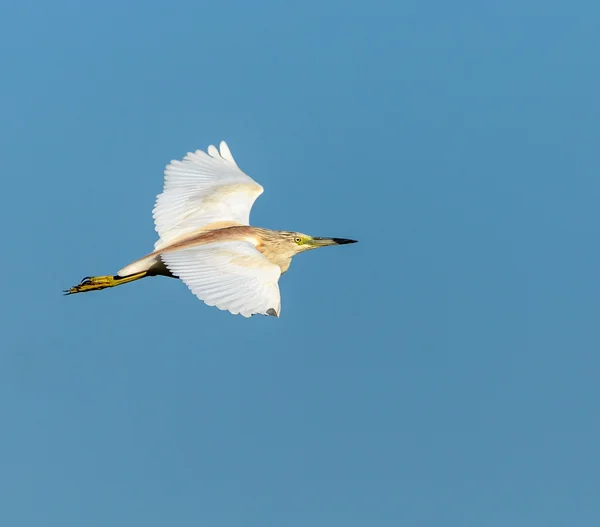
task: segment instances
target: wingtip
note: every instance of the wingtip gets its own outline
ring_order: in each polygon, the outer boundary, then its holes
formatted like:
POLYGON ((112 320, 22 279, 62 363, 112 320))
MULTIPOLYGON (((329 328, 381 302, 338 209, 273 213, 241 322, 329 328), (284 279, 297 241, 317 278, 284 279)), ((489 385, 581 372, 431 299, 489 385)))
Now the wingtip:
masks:
POLYGON ((219 145, 220 155, 222 158, 230 162, 236 166, 237 166, 237 164, 226 142, 225 141, 221 141, 219 145))
POLYGON ((214 145, 209 145, 207 149, 207 152, 211 157, 216 158, 217 158, 221 157, 220 153, 214 145))

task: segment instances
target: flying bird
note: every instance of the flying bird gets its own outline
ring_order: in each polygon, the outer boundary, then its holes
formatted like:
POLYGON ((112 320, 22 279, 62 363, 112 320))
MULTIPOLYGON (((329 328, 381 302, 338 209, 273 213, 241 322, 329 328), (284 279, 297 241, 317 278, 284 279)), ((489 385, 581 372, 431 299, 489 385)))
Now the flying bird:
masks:
POLYGON ((211 144, 206 152, 199 150, 187 154, 182 161, 173 161, 166 167, 163 192, 157 196, 153 216, 159 238, 155 244, 153 252, 125 266, 114 275, 86 277, 79 284, 63 292, 68 295, 110 288, 151 276, 162 275, 181 279, 194 294, 208 305, 247 317, 257 314, 279 317, 281 312, 280 292, 278 282, 280 276, 288 270, 293 256, 301 252, 321 247, 354 243, 351 239, 314 237, 298 232, 271 230, 248 225, 250 211, 257 197, 263 193, 263 187, 242 171, 235 161, 227 145, 223 140, 218 149, 211 144))

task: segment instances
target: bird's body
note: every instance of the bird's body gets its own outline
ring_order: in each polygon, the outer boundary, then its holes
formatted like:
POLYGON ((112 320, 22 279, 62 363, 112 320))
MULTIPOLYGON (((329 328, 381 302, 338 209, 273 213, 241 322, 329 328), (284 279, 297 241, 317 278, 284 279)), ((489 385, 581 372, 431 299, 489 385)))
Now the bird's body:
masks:
POLYGON ((183 161, 172 161, 165 170, 165 186, 163 192, 159 195, 153 212, 159 238, 153 252, 124 267, 114 276, 88 277, 65 293, 71 294, 113 287, 148 276, 162 275, 179 278, 205 303, 248 317, 255 314, 280 316, 279 276, 288 270, 293 256, 301 252, 318 247, 351 243, 355 240, 336 238, 317 238, 296 232, 269 230, 249 225, 249 212, 256 198, 263 192, 263 188, 238 168, 226 144, 222 141, 219 152, 212 144, 208 149, 208 154, 199 150, 186 156, 183 161))
POLYGON ((241 226, 220 227, 216 229, 205 230, 185 236, 183 239, 175 240, 169 244, 126 266, 117 273, 120 276, 127 276, 137 272, 146 271, 156 275, 172 276, 162 262, 161 255, 171 252, 217 242, 232 241, 246 242, 252 245, 272 263, 279 266, 282 275, 288 270, 293 256, 300 251, 295 251, 295 243, 287 238, 295 238, 299 233, 284 231, 277 231, 249 226, 241 226))

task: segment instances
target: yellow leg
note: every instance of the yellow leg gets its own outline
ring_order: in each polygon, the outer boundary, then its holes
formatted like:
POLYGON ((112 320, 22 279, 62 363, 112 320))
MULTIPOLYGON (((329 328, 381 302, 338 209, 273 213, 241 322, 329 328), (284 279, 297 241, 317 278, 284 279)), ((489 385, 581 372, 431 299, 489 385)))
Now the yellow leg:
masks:
POLYGON ((120 285, 140 279, 146 276, 147 272, 142 272, 124 277, 114 276, 106 276, 86 277, 77 285, 68 289, 63 291, 65 295, 99 290, 120 285))

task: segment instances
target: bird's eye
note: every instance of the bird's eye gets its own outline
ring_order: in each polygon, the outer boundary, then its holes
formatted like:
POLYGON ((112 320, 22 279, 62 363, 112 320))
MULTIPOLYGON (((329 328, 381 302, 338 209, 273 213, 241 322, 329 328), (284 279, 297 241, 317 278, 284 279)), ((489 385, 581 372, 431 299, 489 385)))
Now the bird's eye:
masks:
POLYGON ((302 240, 301 239, 300 237, 295 237, 294 239, 295 243, 300 244, 302 240))

